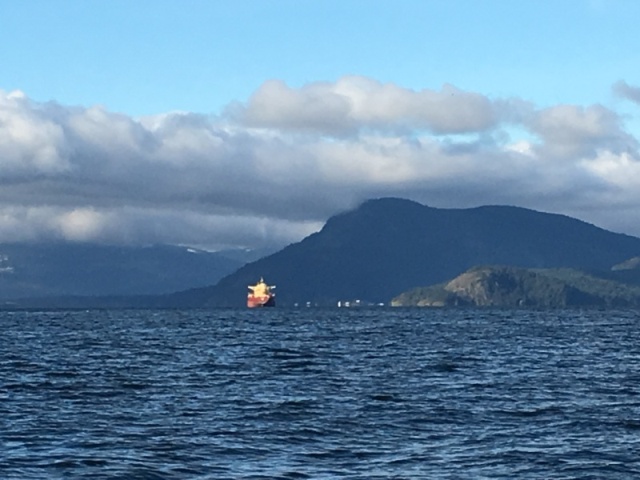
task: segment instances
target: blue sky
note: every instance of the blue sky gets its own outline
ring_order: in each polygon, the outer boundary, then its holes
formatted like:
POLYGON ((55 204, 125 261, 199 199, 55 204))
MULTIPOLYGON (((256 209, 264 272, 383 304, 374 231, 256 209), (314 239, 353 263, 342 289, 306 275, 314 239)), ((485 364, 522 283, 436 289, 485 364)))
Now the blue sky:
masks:
POLYGON ((284 244, 318 229, 330 215, 374 196, 398 195, 441 207, 464 207, 503 202, 573 216, 613 230, 640 236, 636 213, 640 207, 639 181, 640 35, 637 31, 640 3, 634 0, 515 1, 511 0, 251 0, 219 1, 211 0, 0 0, 0 213, 0 240, 36 240, 52 238, 123 243, 170 242, 212 247, 284 244))
POLYGON ((494 96, 520 96, 542 104, 609 102, 611 84, 619 79, 637 80, 640 51, 635 31, 640 12, 640 3, 632 0, 570 0, 554 1, 470 0, 357 0, 249 0, 222 1, 210 0, 24 0, 2 0, 1 7, 0 52, 3 90, 19 89, 39 101, 55 100, 70 105, 104 104, 108 109, 133 115, 153 114, 176 110, 217 114, 229 101, 244 100, 266 80, 278 78, 295 87, 314 81, 333 81, 345 75, 361 75, 413 89, 438 88, 444 83, 494 96))

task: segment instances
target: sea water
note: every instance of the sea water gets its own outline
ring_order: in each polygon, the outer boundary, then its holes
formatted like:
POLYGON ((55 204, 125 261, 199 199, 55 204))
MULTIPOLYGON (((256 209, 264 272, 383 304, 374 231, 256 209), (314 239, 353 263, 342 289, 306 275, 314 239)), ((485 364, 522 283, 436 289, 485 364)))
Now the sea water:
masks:
POLYGON ((0 478, 5 480, 82 479, 508 479, 640 479, 640 311, 572 310, 559 311, 390 309, 271 309, 260 310, 136 311, 21 311, 0 313, 0 478))

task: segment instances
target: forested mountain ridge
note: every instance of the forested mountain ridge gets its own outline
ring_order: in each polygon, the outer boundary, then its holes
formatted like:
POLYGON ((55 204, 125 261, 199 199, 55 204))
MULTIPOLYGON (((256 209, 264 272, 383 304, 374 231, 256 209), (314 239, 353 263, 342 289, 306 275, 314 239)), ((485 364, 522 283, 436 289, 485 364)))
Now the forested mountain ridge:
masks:
MULTIPOLYGON (((444 282, 477 265, 508 265, 525 268, 571 268, 589 271, 604 271, 640 253, 640 238, 611 232, 571 217, 509 206, 488 206, 466 209, 443 209, 430 207, 408 200, 393 198, 366 201, 356 209, 336 215, 328 220, 322 230, 269 256, 246 265, 223 279, 216 285, 193 292, 192 302, 207 306, 239 306, 245 302, 246 287, 262 276, 278 287, 277 299, 280 305, 306 304, 333 305, 339 300, 356 299, 372 303, 387 303, 396 296, 412 288, 444 282)), ((178 295, 182 302, 190 303, 188 291, 178 295)))
POLYGON ((430 307, 463 306, 533 307, 544 308, 577 307, 640 307, 640 285, 630 285, 594 276, 578 270, 570 269, 529 269, 506 266, 483 266, 473 268, 447 282, 441 284, 413 289, 394 298, 391 303, 394 306, 421 306, 430 307))

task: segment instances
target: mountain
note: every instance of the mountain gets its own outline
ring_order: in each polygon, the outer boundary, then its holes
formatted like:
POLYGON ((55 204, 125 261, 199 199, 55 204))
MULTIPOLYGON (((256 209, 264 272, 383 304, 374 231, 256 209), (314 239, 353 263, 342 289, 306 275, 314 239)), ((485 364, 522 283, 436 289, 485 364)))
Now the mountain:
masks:
POLYGON ((24 297, 134 295, 163 294, 212 284, 241 266, 243 261, 229 258, 229 252, 221 254, 185 247, 173 246, 125 247, 67 243, 50 244, 0 244, 0 299, 6 300, 24 297))
POLYGON ((220 280, 217 285, 178 293, 171 297, 171 302, 181 305, 210 306, 242 306, 246 300, 247 285, 255 283, 262 275, 268 283, 277 285, 277 301, 279 305, 307 304, 335 305, 338 300, 359 300, 369 303, 388 302, 396 296, 415 287, 437 284, 448 280, 477 265, 508 265, 525 268, 571 268, 592 271, 608 270, 615 265, 640 254, 640 238, 610 232, 574 218, 510 206, 487 206, 465 209, 444 209, 428 207, 412 201, 394 198, 384 198, 367 201, 356 209, 336 215, 328 220, 322 230, 273 254, 246 265, 220 280))
POLYGON ((593 276, 581 271, 572 269, 528 269, 505 266, 484 266, 473 268, 447 282, 437 285, 413 289, 394 298, 391 303, 394 306, 484 306, 515 307, 563 307, 586 306, 611 307, 640 307, 640 285, 633 286, 593 276))

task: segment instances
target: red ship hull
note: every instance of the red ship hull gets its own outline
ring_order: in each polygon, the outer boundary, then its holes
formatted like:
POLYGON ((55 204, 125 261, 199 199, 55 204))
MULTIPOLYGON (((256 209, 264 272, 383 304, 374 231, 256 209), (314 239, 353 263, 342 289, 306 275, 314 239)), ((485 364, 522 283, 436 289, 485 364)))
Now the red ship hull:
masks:
POLYGON ((247 307, 250 308, 271 307, 275 306, 275 295, 253 295, 249 294, 247 298, 247 307))

